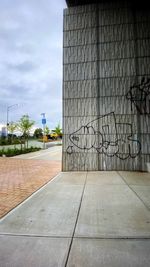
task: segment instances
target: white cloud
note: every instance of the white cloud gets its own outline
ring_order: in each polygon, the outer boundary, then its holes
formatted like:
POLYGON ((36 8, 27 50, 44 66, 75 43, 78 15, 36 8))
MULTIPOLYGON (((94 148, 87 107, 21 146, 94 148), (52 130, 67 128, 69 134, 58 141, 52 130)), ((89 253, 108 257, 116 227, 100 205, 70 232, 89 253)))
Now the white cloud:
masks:
POLYGON ((17 120, 22 115, 28 113, 40 126, 40 112, 46 112, 47 120, 50 127, 54 127, 61 119, 62 71, 62 37, 63 27, 62 22, 63 8, 67 7, 64 0, 49 1, 45 0, 6 0, 4 1, 0 1, 0 10, 1 8, 0 18, 1 22, 0 27, 0 45, 1 43, 0 57, 0 121, 6 121, 6 110, 7 106, 19 103, 25 103, 24 107, 15 111, 10 114, 13 120, 17 120))

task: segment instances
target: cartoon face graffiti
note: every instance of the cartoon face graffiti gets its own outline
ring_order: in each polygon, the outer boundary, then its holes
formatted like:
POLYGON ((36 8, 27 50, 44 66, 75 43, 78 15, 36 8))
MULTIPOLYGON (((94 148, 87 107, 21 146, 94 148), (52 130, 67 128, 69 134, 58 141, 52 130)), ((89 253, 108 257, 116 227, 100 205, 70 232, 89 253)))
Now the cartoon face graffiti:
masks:
POLYGON ((90 149, 94 146, 95 142, 95 132, 93 128, 94 127, 88 126, 90 127, 86 126, 82 126, 80 129, 75 132, 71 134, 70 134, 69 138, 72 143, 77 147, 81 149, 90 149))
MULTIPOLYGON (((81 150, 86 150, 95 149, 99 153, 104 154, 109 157, 116 156, 121 159, 127 159, 128 157, 135 158, 140 152, 141 148, 140 141, 133 139, 132 129, 132 125, 128 123, 117 123, 116 118, 114 112, 110 113, 102 116, 90 122, 86 125, 81 127, 76 131, 69 135, 69 139, 73 145, 81 150), (125 132, 127 134, 122 134, 125 132)), ((67 150, 68 155, 74 152, 73 146, 69 146, 67 150)))

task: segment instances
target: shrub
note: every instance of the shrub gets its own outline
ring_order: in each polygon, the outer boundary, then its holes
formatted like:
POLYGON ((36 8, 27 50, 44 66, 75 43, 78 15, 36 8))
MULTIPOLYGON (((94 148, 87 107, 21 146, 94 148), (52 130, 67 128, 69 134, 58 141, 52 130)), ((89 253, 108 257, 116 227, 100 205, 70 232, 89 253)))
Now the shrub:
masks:
POLYGON ((22 138, 16 137, 13 138, 13 140, 9 134, 8 137, 0 137, 0 145, 12 145, 13 143, 13 145, 22 143, 23 145, 25 143, 24 140, 20 139, 22 138))
POLYGON ((0 152, 0 156, 1 158, 4 154, 6 157, 12 157, 17 155, 24 154, 37 151, 41 150, 41 148, 37 147, 32 147, 28 148, 25 148, 21 150, 22 149, 14 148, 8 148, 7 150, 1 149, 0 152))

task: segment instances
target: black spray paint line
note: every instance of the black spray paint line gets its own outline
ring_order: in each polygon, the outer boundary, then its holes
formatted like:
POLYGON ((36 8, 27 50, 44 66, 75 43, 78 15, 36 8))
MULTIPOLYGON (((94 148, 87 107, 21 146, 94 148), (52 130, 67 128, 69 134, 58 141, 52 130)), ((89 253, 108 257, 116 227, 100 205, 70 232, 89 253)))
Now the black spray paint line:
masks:
POLYGON ((141 80, 141 83, 137 84, 138 85, 134 84, 134 85, 130 87, 130 89, 126 95, 126 98, 131 101, 131 110, 133 110, 133 105, 136 107, 137 111, 141 114, 150 114, 150 79, 145 80, 144 76, 141 80))
POLYGON ((67 151, 70 155, 75 152, 75 147, 83 151, 88 151, 92 149, 101 154, 105 154, 106 156, 111 157, 115 156, 122 160, 129 158, 134 158, 138 156, 141 150, 141 146, 140 142, 133 137, 133 133, 132 124, 128 123, 117 123, 115 114, 112 112, 101 116, 96 119, 91 121, 85 125, 80 127, 79 129, 69 135, 69 140, 74 145, 68 146, 67 151), (111 122, 106 124, 103 121, 107 119, 111 122), (97 129, 97 124, 100 125, 101 129, 97 129), (127 130, 128 130, 126 134, 122 134, 127 130), (120 133, 121 137, 118 137, 120 133))

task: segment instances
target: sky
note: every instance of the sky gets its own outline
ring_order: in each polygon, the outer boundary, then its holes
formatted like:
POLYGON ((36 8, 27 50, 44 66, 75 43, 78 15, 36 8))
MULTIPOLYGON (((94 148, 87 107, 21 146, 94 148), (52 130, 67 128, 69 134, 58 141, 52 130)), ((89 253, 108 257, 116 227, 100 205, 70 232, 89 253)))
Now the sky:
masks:
POLYGON ((52 130, 56 125, 62 121, 62 65, 63 19, 63 10, 66 6, 65 0, 0 0, 0 125, 6 123, 8 114, 8 120, 15 122, 19 120, 21 116, 28 114, 30 118, 35 121, 35 127, 42 127, 42 118, 41 113, 45 113, 47 125, 52 130))

